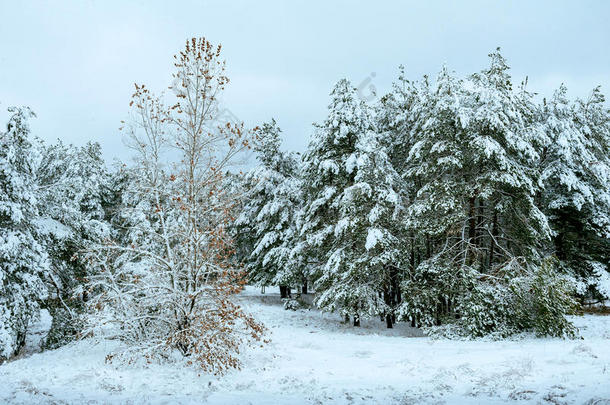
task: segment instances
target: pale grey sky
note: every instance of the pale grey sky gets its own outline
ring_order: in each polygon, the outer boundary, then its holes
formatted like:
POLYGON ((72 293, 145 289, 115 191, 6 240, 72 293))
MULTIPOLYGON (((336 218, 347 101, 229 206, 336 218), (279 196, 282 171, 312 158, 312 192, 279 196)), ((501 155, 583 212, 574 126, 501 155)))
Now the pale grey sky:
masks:
POLYGON ((213 43, 222 43, 231 81, 224 98, 225 106, 250 127, 275 117, 284 131, 286 149, 303 151, 312 128, 310 123, 324 119, 331 87, 338 79, 348 76, 356 86, 369 78, 380 94, 388 90, 397 73, 397 66, 404 63, 409 77, 416 79, 426 72, 434 76, 444 62, 462 76, 487 66, 487 54, 500 45, 509 62, 516 82, 529 75, 530 89, 547 95, 563 81, 573 96, 584 97, 597 83, 610 95, 610 23, 610 2, 606 1, 333 1, 113 1, 109 0, 53 1, 0 0, 0 117, 4 123, 6 106, 29 104, 39 116, 32 124, 34 134, 48 140, 59 139, 80 145, 89 140, 101 142, 106 159, 127 157, 118 129, 121 119, 125 118, 134 82, 144 83, 153 89, 162 90, 169 84, 173 56, 190 36, 205 36, 213 43))

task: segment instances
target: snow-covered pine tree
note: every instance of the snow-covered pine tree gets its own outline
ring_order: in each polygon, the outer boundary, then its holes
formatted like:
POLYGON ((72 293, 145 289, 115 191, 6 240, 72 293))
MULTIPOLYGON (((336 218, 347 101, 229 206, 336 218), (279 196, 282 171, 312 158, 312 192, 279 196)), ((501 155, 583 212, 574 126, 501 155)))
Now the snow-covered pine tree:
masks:
POLYGON ((412 135, 411 148, 403 163, 405 180, 416 189, 411 195, 407 218, 407 226, 423 243, 423 249, 412 250, 411 269, 403 283, 403 303, 400 310, 402 319, 411 320, 412 325, 431 325, 440 323, 442 317, 451 312, 469 277, 465 272, 463 261, 467 255, 462 251, 468 246, 464 242, 464 230, 467 223, 467 194, 474 190, 471 172, 476 165, 471 163, 473 152, 469 151, 467 126, 469 122, 470 108, 465 102, 466 96, 463 83, 451 75, 447 68, 443 67, 433 87, 425 80, 419 84, 418 99, 412 107, 416 112, 410 130, 412 135))
MULTIPOLYGON (((427 75, 421 82, 411 82, 406 76, 404 67, 400 66, 398 80, 392 85, 392 91, 381 98, 376 107, 376 121, 382 144, 386 149, 392 165, 403 179, 401 193, 406 201, 415 201, 419 185, 407 174, 411 163, 410 152, 420 134, 424 132, 422 115, 427 112, 430 88, 427 75)), ((432 241, 429 235, 418 231, 413 227, 403 226, 406 232, 403 236, 402 241, 404 259, 399 284, 413 274, 421 261, 430 257, 432 241)), ((402 298, 400 294, 395 294, 395 304, 401 305, 402 298)), ((413 327, 416 323, 416 317, 409 317, 413 327)))
POLYGON ((290 264, 290 254, 296 231, 296 223, 295 216, 300 206, 298 170, 299 166, 298 155, 280 151, 281 140, 279 128, 274 119, 269 123, 265 123, 256 131, 253 147, 261 164, 249 171, 244 178, 246 190, 244 204, 235 223, 236 234, 240 245, 248 247, 243 259, 246 264, 250 281, 263 287, 267 285, 279 285, 282 298, 286 298, 288 294, 288 287, 293 284, 301 284, 305 293, 307 289, 307 276, 302 269, 290 264))
POLYGON ((582 298, 592 301, 610 299, 610 277, 608 265, 610 260, 610 115, 604 105, 604 98, 599 89, 594 89, 589 100, 572 103, 568 100, 566 87, 562 85, 548 102, 544 100, 541 110, 541 123, 546 139, 540 150, 541 180, 545 186, 542 203, 555 233, 553 240, 556 254, 564 271, 568 271, 580 282, 582 298))
POLYGON ((177 101, 168 108, 144 87, 137 85, 132 100, 134 119, 126 126, 131 144, 136 153, 136 160, 130 184, 124 196, 121 222, 126 228, 122 239, 95 246, 90 253, 91 263, 97 273, 90 277, 90 287, 94 293, 90 302, 92 330, 105 323, 104 331, 127 342, 131 352, 139 353, 149 360, 169 358, 174 353, 181 353, 189 364, 195 364, 207 371, 219 373, 239 366, 238 352, 243 341, 260 340, 263 328, 243 311, 233 297, 243 287, 243 274, 233 261, 233 243, 227 232, 236 199, 225 186, 224 174, 233 157, 244 148, 248 147, 249 136, 241 125, 220 122, 216 115, 218 98, 228 81, 225 75, 225 63, 220 58, 220 46, 215 47, 203 38, 193 38, 176 57, 173 90, 177 101), (174 147, 175 163, 163 152, 174 147))
POLYGON ((416 138, 415 133, 422 128, 417 128, 417 124, 421 122, 420 115, 423 111, 421 102, 424 96, 421 92, 427 90, 427 76, 422 84, 412 82, 406 77, 405 68, 400 65, 398 80, 393 83, 391 92, 383 96, 374 107, 376 125, 381 137, 380 141, 385 148, 392 163, 397 172, 404 173, 409 162, 409 152, 416 138))
POLYGON ((35 169, 37 198, 40 217, 36 223, 40 234, 44 239, 45 245, 51 260, 51 267, 48 280, 50 295, 45 305, 54 319, 46 341, 46 347, 54 348, 73 338, 79 333, 82 326, 81 316, 83 311, 83 302, 86 298, 83 287, 87 275, 86 266, 80 254, 91 243, 101 241, 109 236, 110 226, 105 222, 104 195, 108 181, 108 176, 98 143, 88 143, 82 147, 76 147, 58 142, 50 146, 39 142, 40 156, 35 169))
POLYGON ((8 123, 6 131, 0 133, 0 323, 0 360, 4 360, 15 354, 24 344, 29 324, 39 316, 40 301, 47 297, 47 290, 44 282, 49 268, 49 260, 43 245, 39 242, 35 222, 38 216, 35 179, 32 165, 37 159, 36 152, 28 138, 29 130, 28 119, 34 115, 28 108, 9 108, 12 115, 8 123))
POLYGON ((359 326, 360 317, 386 315, 391 327, 393 309, 386 298, 391 294, 390 285, 401 256, 397 231, 402 204, 402 200, 396 190, 400 182, 398 175, 394 172, 385 151, 378 142, 368 105, 358 99, 356 91, 348 81, 344 79, 338 82, 332 90, 328 116, 322 125, 318 125, 304 158, 303 195, 305 200, 300 233, 304 241, 296 249, 316 266, 316 277, 317 305, 324 310, 337 311, 347 316, 354 316, 354 325, 359 326))
POLYGON ((444 317, 459 317, 459 322, 468 334, 476 336, 491 333, 508 334, 520 329, 532 327, 533 321, 515 319, 519 293, 538 272, 541 264, 543 242, 549 239, 551 232, 545 216, 534 203, 539 190, 536 163, 538 156, 535 146, 545 139, 538 129, 532 96, 523 89, 513 90, 505 59, 496 51, 490 55, 491 63, 489 68, 468 78, 466 82, 455 80, 444 68, 437 81, 436 88, 421 100, 423 111, 416 141, 410 152, 410 165, 406 172, 408 180, 420 186, 415 199, 409 208, 408 226, 425 235, 430 241, 428 259, 422 262, 404 283, 402 315, 425 325, 439 324, 444 317))
POLYGON ((589 182, 595 191, 595 206, 588 224, 593 231, 595 236, 590 239, 589 243, 594 245, 590 261, 592 273, 589 284, 594 294, 601 299, 610 299, 610 110, 607 106, 605 97, 598 85, 587 100, 577 100, 577 121, 581 129, 585 133, 590 145, 590 151, 594 158, 590 163, 591 175, 589 182))
POLYGON ((474 148, 474 166, 472 170, 473 180, 469 198, 468 232, 471 246, 485 249, 482 267, 493 273, 518 256, 531 261, 536 261, 542 241, 550 239, 550 231, 546 218, 535 204, 534 198, 538 190, 536 163, 538 156, 535 146, 543 140, 537 126, 532 96, 522 87, 514 91, 505 60, 498 50, 490 55, 492 65, 481 73, 472 76, 473 91, 469 91, 468 102, 472 107, 472 115, 468 126, 474 148))

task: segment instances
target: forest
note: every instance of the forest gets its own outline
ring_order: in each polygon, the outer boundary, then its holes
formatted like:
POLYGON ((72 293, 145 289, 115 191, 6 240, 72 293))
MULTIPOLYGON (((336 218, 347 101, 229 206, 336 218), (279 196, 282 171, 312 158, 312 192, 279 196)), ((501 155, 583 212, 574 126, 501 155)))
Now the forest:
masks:
POLYGON ((300 317, 305 307, 336 314, 337 327, 359 328, 365 320, 379 320, 378 329, 410 327, 430 337, 460 341, 466 339, 502 340, 527 335, 571 339, 581 337, 573 315, 604 309, 610 299, 610 111, 600 87, 593 88, 586 99, 571 98, 561 82, 551 97, 540 97, 525 79, 516 83, 499 47, 480 71, 461 77, 444 65, 437 74, 410 79, 402 66, 390 92, 369 103, 349 80, 341 78, 330 91, 326 117, 307 131, 312 135, 304 153, 283 150, 279 116, 254 128, 223 119, 220 99, 229 81, 221 46, 193 37, 174 58, 168 91, 156 93, 143 84, 135 84, 120 131, 134 159, 111 163, 104 161, 100 145, 91 141, 81 146, 41 141, 28 127, 36 113, 26 107, 9 107, 10 118, 0 135, 0 362, 20 355, 32 326, 46 310, 52 321, 41 348, 51 350, 93 337, 122 342, 119 350, 107 352, 107 362, 179 362, 220 376, 242 366, 242 348, 269 344, 268 327, 238 301, 247 285, 268 294, 280 293, 283 309, 300 317), (244 155, 254 159, 243 165, 244 155))

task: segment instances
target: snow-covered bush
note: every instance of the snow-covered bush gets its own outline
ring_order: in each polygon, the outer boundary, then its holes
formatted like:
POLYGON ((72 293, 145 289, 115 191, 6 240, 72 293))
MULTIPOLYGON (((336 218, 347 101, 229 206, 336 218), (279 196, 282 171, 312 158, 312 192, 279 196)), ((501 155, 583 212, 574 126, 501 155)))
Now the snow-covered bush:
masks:
POLYGON ((85 327, 85 322, 81 312, 82 310, 74 305, 68 307, 57 306, 51 309, 53 310, 51 326, 46 337, 43 342, 43 349, 55 349, 64 345, 78 338, 85 327))
POLYGON ((494 337, 503 338, 518 332, 513 323, 514 308, 511 308, 510 291, 506 285, 502 283, 495 283, 491 284, 483 283, 473 283, 472 289, 459 299, 456 310, 460 316, 458 324, 462 329, 460 333, 470 337, 480 337, 490 335, 494 337))
POLYGON ((284 303, 283 306, 285 310, 288 310, 295 311, 301 308, 301 303, 296 299, 283 299, 284 303))
MULTIPOLYGON (((530 270, 513 263, 512 272, 498 278, 481 276, 477 281, 475 272, 471 276, 451 297, 451 301, 456 303, 451 311, 445 311, 445 317, 439 317, 437 304, 438 298, 433 294, 425 305, 415 307, 420 313, 408 306, 413 299, 407 297, 401 308, 403 317, 417 315, 419 322, 431 335, 473 337, 484 337, 503 338, 523 332, 533 332, 540 336, 565 337, 572 338, 576 336, 576 331, 573 325, 566 319, 566 315, 574 313, 578 306, 574 298, 574 285, 570 278, 558 273, 556 258, 548 257, 538 266, 532 266, 530 270), (440 326, 439 319, 444 324, 451 324, 451 327, 440 326)), ((426 288, 426 293, 435 290, 426 288)))
POLYGON ((558 273, 556 258, 551 257, 544 260, 542 264, 535 269, 533 274, 528 277, 519 277, 512 280, 510 287, 515 296, 513 306, 511 321, 519 330, 531 330, 540 336, 567 337, 575 337, 577 332, 573 325, 564 317, 568 314, 572 314, 577 310, 578 304, 574 298, 575 287, 570 278, 558 273))

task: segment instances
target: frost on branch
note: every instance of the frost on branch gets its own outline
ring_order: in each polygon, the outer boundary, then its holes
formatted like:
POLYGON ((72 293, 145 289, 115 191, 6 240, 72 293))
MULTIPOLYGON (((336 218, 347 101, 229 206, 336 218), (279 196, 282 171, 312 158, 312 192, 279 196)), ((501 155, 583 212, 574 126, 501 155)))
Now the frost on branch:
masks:
POLYGON ((235 299, 244 282, 242 271, 235 264, 233 242, 226 229, 233 218, 236 197, 226 185, 224 173, 235 155, 249 146, 248 135, 241 125, 217 122, 216 115, 219 94, 228 82, 220 56, 220 46, 214 47, 204 39, 192 39, 176 57, 173 91, 177 101, 168 108, 143 85, 136 85, 132 101, 132 120, 123 128, 135 153, 135 165, 129 171, 129 180, 118 214, 119 230, 113 239, 97 245, 89 251, 89 260, 97 275, 91 277, 89 287, 93 294, 90 304, 90 331, 102 333, 126 341, 126 354, 140 354, 149 360, 170 358, 178 352, 191 364, 196 364, 206 371, 220 373, 239 366, 238 356, 242 343, 261 340, 264 328, 242 310, 235 299), (172 161, 164 154, 169 150, 179 159, 172 161))

